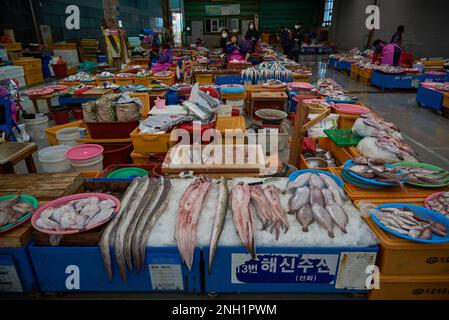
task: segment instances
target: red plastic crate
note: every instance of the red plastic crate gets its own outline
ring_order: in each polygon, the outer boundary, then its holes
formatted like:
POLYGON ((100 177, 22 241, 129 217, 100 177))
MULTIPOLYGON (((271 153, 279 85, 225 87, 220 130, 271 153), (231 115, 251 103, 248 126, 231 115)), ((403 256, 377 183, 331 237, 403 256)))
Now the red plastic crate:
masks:
POLYGON ((90 134, 91 138, 96 139, 125 139, 130 138, 130 133, 135 129, 136 129, 139 123, 137 120, 132 122, 106 122, 90 123, 86 123, 90 134))

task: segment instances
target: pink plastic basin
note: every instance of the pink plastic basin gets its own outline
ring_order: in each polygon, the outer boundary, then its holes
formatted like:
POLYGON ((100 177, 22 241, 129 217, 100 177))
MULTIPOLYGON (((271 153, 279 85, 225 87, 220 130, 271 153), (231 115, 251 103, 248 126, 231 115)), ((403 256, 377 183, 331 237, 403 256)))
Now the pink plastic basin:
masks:
POLYGON ((98 158, 102 156, 104 149, 101 145, 93 144, 84 144, 78 145, 73 147, 66 151, 65 155, 70 161, 76 163, 91 162, 98 158))
POLYGON ((358 105, 350 104, 331 104, 331 105, 336 111, 347 114, 354 115, 359 115, 370 112, 370 109, 366 107, 358 105))
POLYGON ((31 219, 31 223, 34 228, 40 232, 52 235, 62 235, 75 234, 90 230, 98 227, 109 221, 111 219, 116 216, 120 209, 121 204, 119 199, 111 195, 100 193, 83 193, 63 197, 52 201, 39 208, 33 215, 31 219), (53 230, 42 229, 36 226, 36 221, 39 219, 42 212, 49 208, 57 208, 69 203, 74 200, 78 200, 91 197, 98 197, 101 201, 111 199, 116 205, 115 211, 110 219, 104 221, 97 224, 92 225, 88 225, 87 228, 81 231, 79 230, 57 230, 59 231, 53 230))
POLYGON ((315 87, 309 83, 305 82, 290 82, 292 83, 288 83, 288 88, 292 90, 300 90, 309 91, 316 88, 315 87))

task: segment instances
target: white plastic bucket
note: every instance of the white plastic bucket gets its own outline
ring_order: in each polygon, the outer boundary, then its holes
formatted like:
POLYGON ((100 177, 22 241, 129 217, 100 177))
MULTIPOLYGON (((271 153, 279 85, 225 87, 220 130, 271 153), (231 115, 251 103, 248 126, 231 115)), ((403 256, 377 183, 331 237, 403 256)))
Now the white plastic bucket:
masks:
POLYGON ((25 124, 28 132, 30 136, 33 141, 47 140, 47 136, 45 131, 48 127, 48 117, 46 116, 45 116, 33 119, 24 119, 23 121, 25 124))
POLYGON ((67 128, 61 129, 56 132, 56 138, 57 138, 60 145, 74 146, 77 145, 77 141, 80 137, 80 130, 77 126, 76 128, 67 128))
POLYGON ((95 160, 91 162, 75 163, 71 161, 70 162, 71 166, 76 170, 74 171, 81 172, 92 171, 101 172, 103 169, 103 156, 99 157, 101 158, 96 158, 95 160))
POLYGON ((58 145, 56 146, 51 146, 43 149, 38 152, 38 158, 44 172, 49 173, 55 173, 72 171, 72 169, 69 160, 66 158, 65 153, 70 147, 65 145, 58 145))

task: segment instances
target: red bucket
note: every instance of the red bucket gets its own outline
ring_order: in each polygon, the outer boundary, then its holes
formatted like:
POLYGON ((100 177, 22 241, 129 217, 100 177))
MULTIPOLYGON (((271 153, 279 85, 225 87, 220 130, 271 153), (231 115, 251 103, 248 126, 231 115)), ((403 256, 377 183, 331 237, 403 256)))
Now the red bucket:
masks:
POLYGON ((103 166, 105 167, 116 164, 131 164, 132 162, 131 154, 133 150, 132 142, 128 144, 100 144, 104 147, 103 158, 103 166))
POLYGON ((57 78, 63 78, 67 77, 67 65, 64 63, 60 63, 62 64, 52 64, 53 71, 54 71, 56 79, 57 78))
POLYGON ((78 120, 82 120, 84 119, 83 114, 82 107, 72 107, 71 109, 74 119, 78 120))
POLYGON ((53 119, 57 125, 60 125, 69 123, 69 115, 67 110, 65 109, 58 109, 60 110, 54 109, 53 112, 53 119))

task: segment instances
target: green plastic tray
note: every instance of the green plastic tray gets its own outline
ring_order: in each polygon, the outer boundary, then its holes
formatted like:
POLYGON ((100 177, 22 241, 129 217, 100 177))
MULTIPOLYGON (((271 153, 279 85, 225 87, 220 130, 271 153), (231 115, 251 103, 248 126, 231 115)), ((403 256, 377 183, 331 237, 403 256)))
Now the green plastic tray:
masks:
MULTIPOLYGON (((445 171, 444 169, 436 166, 424 163, 412 162, 399 162, 392 165, 395 166, 406 166, 416 168, 421 168, 430 170, 441 171, 441 170, 445 171)), ((427 185, 414 183, 410 182, 405 182, 408 184, 415 186, 427 188, 439 188, 444 187, 449 185, 449 178, 446 183, 437 185, 427 185)))
POLYGON ((340 147, 344 147, 357 146, 359 143, 363 138, 357 135, 353 134, 351 129, 336 129, 332 130, 324 130, 324 132, 336 145, 340 147))
MULTIPOLYGON (((0 228, 0 233, 4 232, 13 228, 23 223, 31 217, 33 212, 29 212, 25 214, 14 224, 9 224, 4 226, 0 228)), ((32 208, 37 208, 38 206, 38 201, 35 197, 28 195, 20 195, 19 202, 25 202, 29 203, 34 207, 32 208)), ((3 201, 12 199, 16 197, 18 195, 9 195, 7 196, 0 196, 0 201, 3 201)))
POLYGON ((148 176, 148 172, 144 169, 139 168, 135 167, 128 167, 126 168, 122 168, 114 171, 108 174, 107 178, 127 179, 131 176, 148 176))

